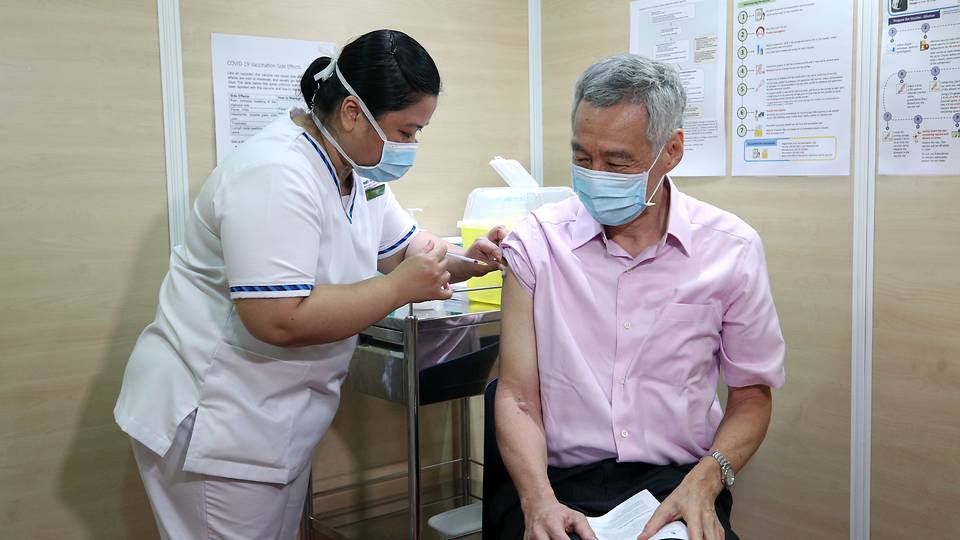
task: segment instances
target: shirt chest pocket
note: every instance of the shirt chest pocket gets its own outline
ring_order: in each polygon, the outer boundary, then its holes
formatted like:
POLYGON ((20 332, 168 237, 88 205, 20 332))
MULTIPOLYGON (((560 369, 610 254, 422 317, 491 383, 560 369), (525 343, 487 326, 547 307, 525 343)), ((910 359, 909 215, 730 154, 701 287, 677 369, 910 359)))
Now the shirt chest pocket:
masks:
POLYGON ((686 386, 702 381, 716 366, 716 354, 719 348, 721 320, 718 310, 712 304, 695 304, 669 303, 662 308, 643 347, 639 361, 640 376, 659 380, 675 386, 686 386))

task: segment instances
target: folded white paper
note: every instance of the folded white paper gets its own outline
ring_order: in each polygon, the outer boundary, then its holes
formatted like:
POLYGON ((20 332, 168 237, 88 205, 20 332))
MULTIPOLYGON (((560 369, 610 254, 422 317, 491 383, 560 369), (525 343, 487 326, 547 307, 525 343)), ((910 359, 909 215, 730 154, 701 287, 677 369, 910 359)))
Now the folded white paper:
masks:
MULTIPOLYGON (((647 490, 643 490, 617 506, 609 512, 600 517, 588 517, 587 521, 599 540, 636 540, 660 504, 658 500, 647 490)), ((683 523, 676 521, 664 526, 651 540, 689 540, 687 529, 683 523)))

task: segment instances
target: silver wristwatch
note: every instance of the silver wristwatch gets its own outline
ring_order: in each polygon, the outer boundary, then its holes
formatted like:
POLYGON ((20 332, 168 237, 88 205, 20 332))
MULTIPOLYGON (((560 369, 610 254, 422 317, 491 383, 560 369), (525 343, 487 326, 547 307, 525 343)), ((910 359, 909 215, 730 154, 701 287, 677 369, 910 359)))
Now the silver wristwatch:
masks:
POLYGON ((735 482, 735 477, 733 468, 725 456, 718 451, 714 451, 709 455, 716 460, 720 466, 721 472, 721 480, 725 488, 729 489, 732 488, 735 482))

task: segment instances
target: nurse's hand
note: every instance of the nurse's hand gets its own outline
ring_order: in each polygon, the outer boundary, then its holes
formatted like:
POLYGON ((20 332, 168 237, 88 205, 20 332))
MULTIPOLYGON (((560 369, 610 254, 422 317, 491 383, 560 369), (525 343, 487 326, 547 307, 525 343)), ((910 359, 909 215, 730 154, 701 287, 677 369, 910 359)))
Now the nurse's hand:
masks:
POLYGON ((403 304, 436 300, 445 300, 451 298, 453 292, 449 286, 451 275, 447 268, 447 246, 445 242, 438 242, 430 241, 422 253, 405 259, 387 276, 392 282, 403 304))
POLYGON ((501 226, 496 226, 489 231, 485 237, 479 238, 466 250, 465 256, 486 263, 485 265, 470 265, 470 273, 476 277, 484 275, 494 270, 505 270, 505 265, 501 250, 499 246, 501 242, 507 235, 507 231, 505 227, 501 226))

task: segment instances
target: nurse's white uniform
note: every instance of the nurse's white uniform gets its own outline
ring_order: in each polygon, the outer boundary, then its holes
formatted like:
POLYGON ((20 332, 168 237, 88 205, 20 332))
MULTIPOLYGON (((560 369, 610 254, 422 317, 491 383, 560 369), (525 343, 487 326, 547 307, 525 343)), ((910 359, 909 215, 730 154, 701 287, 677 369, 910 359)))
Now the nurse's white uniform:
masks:
POLYGON ((356 344, 356 337, 329 344, 290 348, 275 347, 252 337, 240 320, 232 300, 241 298, 307 297, 315 285, 355 283, 376 276, 378 259, 390 256, 406 246, 418 228, 398 204, 388 186, 356 178, 351 196, 340 198, 338 179, 323 148, 290 118, 303 111, 294 108, 245 143, 216 168, 204 184, 187 223, 185 243, 173 250, 169 271, 162 285, 156 318, 142 333, 131 355, 114 413, 118 425, 134 439, 135 455, 161 531, 165 538, 292 538, 305 492, 308 466, 314 448, 328 428, 338 407, 341 385, 356 344))

